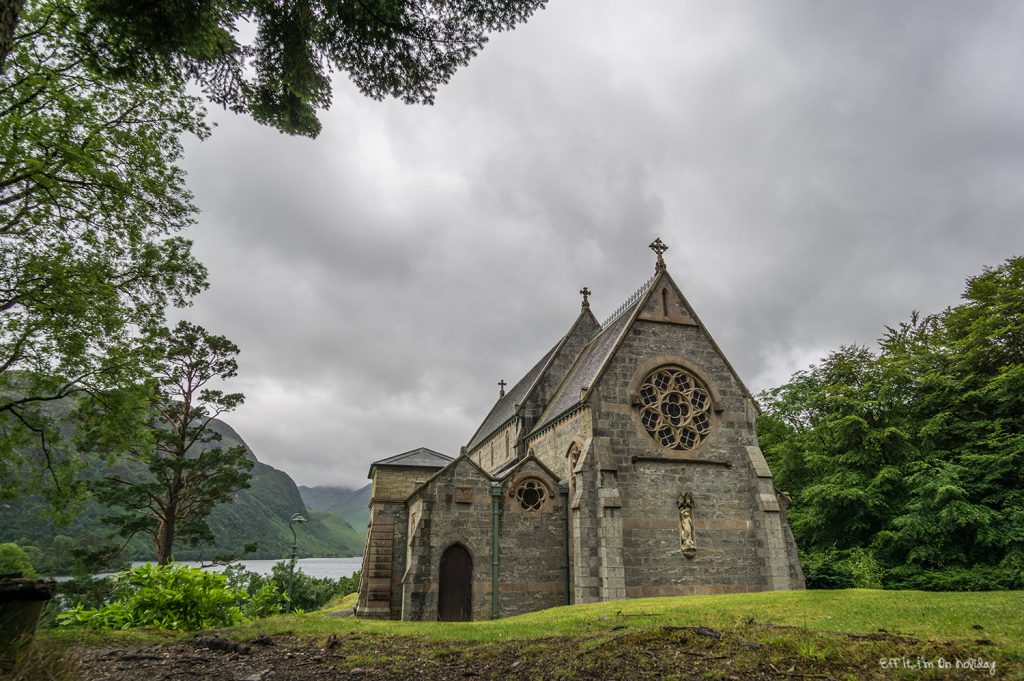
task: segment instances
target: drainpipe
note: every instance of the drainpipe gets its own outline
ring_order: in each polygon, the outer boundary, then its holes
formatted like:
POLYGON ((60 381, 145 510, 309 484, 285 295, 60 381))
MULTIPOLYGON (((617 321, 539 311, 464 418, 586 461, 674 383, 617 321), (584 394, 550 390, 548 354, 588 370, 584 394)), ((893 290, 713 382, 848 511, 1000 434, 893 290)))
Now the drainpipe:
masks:
POLYGON ((572 601, 571 597, 569 563, 570 551, 570 529, 569 488, 567 483, 564 482, 559 484, 559 492, 564 510, 564 542, 563 565, 562 564, 564 583, 566 604, 571 605, 572 601))
POLYGON ((500 562, 499 545, 499 527, 501 487, 499 482, 492 482, 490 487, 492 502, 492 568, 491 572, 492 604, 491 613, 492 619, 498 619, 498 595, 499 583, 498 579, 500 562))

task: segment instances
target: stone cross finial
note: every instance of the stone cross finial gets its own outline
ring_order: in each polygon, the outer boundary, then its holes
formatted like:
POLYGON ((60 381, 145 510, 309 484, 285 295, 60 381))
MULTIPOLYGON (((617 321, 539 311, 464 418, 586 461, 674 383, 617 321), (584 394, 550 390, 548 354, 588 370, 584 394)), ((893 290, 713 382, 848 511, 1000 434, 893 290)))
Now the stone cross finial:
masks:
POLYGON ((584 310, 586 310, 590 308, 588 299, 591 294, 590 289, 585 286, 579 292, 583 297, 581 308, 584 310))
POLYGON ((507 384, 503 379, 498 382, 499 388, 499 397, 504 397, 505 395, 505 391, 504 389, 507 384))
POLYGON ((666 268, 663 258, 663 253, 670 248, 659 238, 654 239, 656 240, 648 246, 657 254, 656 272, 664 271, 666 268))

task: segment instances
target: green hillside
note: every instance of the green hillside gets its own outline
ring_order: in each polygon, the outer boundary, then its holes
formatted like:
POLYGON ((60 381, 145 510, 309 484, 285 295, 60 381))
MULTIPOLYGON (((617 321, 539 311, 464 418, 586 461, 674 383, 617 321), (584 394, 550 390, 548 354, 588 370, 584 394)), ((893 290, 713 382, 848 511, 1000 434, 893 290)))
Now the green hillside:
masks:
POLYGON ((343 519, 365 538, 369 519, 369 505, 371 485, 367 485, 358 489, 352 489, 334 486, 299 487, 299 491, 307 507, 315 510, 332 514, 343 519))
MULTIPOLYGON (((286 473, 258 461, 248 446, 247 453, 255 463, 249 489, 239 491, 232 503, 219 505, 210 516, 209 523, 216 537, 214 546, 199 548, 176 545, 175 558, 185 560, 212 557, 225 554, 240 555, 246 544, 257 543, 257 551, 245 557, 271 559, 288 557, 293 541, 288 521, 294 513, 303 513, 309 522, 295 526, 299 556, 312 557, 359 556, 363 550, 365 530, 362 535, 341 518, 308 511, 294 482, 286 473)), ((110 529, 100 521, 108 511, 91 499, 69 525, 58 527, 45 518, 46 503, 35 497, 23 497, 0 504, 3 520, 0 524, 0 542, 12 541, 28 548, 35 565, 44 573, 67 573, 71 567, 71 549, 80 546, 99 546, 110 542, 110 529)), ((153 560, 156 553, 148 537, 138 536, 128 546, 122 556, 127 560, 153 560)), ((246 444, 237 432, 225 423, 214 421, 215 430, 222 435, 221 445, 246 444)), ((110 472, 102 461, 94 460, 82 474, 89 480, 110 472)))

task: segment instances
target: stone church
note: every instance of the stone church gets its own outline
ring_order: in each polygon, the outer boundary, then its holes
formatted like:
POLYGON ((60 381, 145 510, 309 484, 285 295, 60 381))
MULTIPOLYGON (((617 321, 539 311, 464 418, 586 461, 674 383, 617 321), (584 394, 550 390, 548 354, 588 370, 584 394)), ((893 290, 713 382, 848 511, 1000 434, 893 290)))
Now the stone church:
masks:
POLYGON ((554 606, 632 597, 727 593, 803 588, 804 581, 782 499, 757 441, 755 401, 667 271, 663 257, 666 247, 659 238, 651 246, 657 257, 654 275, 602 324, 592 315, 585 287, 581 311, 565 334, 508 392, 504 391, 456 459, 422 448, 372 463, 371 517, 356 611, 359 616, 412 620, 474 620, 503 617, 554 606))

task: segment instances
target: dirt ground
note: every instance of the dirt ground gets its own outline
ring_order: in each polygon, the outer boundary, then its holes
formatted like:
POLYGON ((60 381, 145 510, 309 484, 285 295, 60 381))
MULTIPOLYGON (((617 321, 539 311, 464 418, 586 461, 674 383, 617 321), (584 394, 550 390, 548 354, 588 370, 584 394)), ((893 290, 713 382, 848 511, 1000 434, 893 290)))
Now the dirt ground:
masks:
POLYGON ((604 640, 549 639, 495 643, 443 642, 365 634, 351 634, 304 640, 291 635, 265 636, 243 643, 207 633, 185 641, 169 644, 116 648, 80 647, 73 650, 66 661, 71 678, 119 681, 193 681, 203 679, 238 681, 269 681, 339 679, 690 679, 899 679, 1024 678, 1022 670, 985 652, 985 641, 958 644, 923 642, 888 634, 861 636, 837 634, 792 637, 787 631, 741 630, 728 634, 701 627, 656 627, 643 630, 627 630, 604 640), (996 674, 985 668, 914 669, 913 665, 941 659, 995 659, 996 674), (882 659, 899 661, 894 668, 882 659))

